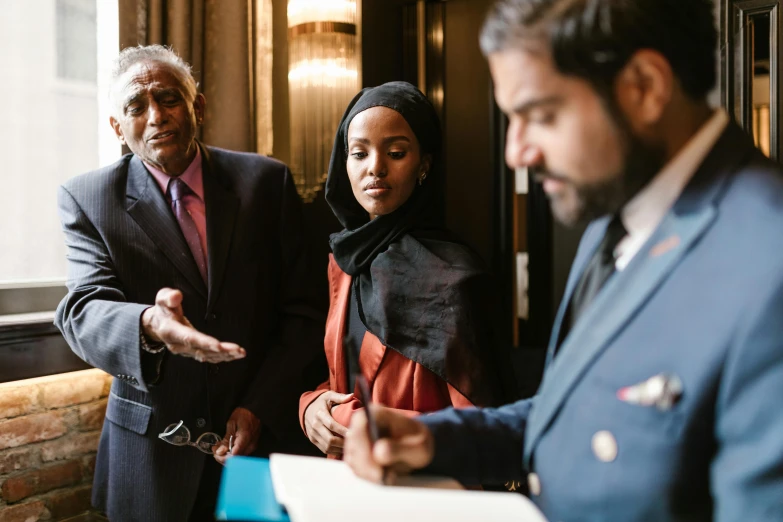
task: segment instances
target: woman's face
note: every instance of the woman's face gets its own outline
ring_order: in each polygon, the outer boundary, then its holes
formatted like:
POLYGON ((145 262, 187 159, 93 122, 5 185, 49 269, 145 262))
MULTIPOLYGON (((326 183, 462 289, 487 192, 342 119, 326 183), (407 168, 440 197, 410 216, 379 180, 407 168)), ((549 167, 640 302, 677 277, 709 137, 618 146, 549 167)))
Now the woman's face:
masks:
POLYGON ((371 219, 391 213, 404 204, 412 194, 421 175, 429 170, 431 160, 427 154, 423 159, 420 153, 419 144, 408 123, 400 113, 387 107, 374 107, 358 113, 350 123, 348 130, 348 149, 347 170, 354 196, 360 204, 369 214, 371 219))

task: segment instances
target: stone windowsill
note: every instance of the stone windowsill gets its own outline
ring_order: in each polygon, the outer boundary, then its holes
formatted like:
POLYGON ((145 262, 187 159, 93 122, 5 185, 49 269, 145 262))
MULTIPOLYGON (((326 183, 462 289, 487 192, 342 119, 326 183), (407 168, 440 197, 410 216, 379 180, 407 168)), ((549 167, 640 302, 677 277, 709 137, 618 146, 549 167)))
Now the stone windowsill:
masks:
POLYGON ((25 313, 17 314, 12 314, 0 315, 0 328, 11 325, 17 326, 20 325, 48 324, 53 324, 55 313, 54 311, 46 311, 44 312, 25 313))

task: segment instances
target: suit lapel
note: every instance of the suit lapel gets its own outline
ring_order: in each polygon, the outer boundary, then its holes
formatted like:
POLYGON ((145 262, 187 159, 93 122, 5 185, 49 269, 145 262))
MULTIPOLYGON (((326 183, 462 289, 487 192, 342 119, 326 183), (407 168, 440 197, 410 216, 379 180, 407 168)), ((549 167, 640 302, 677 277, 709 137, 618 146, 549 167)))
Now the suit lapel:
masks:
POLYGON ((597 220, 586 230, 578 248, 566 286, 553 326, 548 346, 545 368, 552 362, 561 339, 561 332, 563 328, 570 302, 578 281, 601 242, 609 222, 610 217, 604 217, 597 220))
POLYGON ((204 146, 200 146, 204 157, 203 172, 207 229, 208 269, 208 313, 213 307, 217 299, 223 280, 234 231, 234 227, 239 207, 239 201, 236 195, 222 183, 226 170, 219 163, 219 159, 204 146))
POLYGON ((195 290, 205 298, 207 297, 207 290, 191 252, 180 229, 179 225, 161 191, 138 157, 133 155, 129 165, 128 178, 126 190, 127 210, 134 220, 172 263, 186 278, 195 290))
MULTIPOLYGON (((336 263, 330 263, 330 283, 332 295, 332 302, 330 308, 330 320, 334 320, 336 327, 336 339, 327 333, 325 347, 330 366, 334 370, 331 383, 333 389, 339 393, 358 393, 356 385, 352 391, 347 389, 348 379, 346 362, 347 358, 345 344, 347 333, 347 323, 350 312, 350 302, 352 278, 337 267, 336 263)), ((363 375, 367 380, 370 390, 374 390, 374 382, 385 353, 386 348, 375 335, 366 332, 362 340, 359 357, 359 366, 363 375)))
MULTIPOLYGON (((548 366, 529 419, 525 438, 524 461, 528 467, 535 446, 572 390, 589 367, 645 303, 682 259, 694 243, 707 231, 717 215, 717 200, 730 179, 730 174, 752 148, 743 132, 731 123, 656 231, 625 269, 611 278, 563 341, 559 355, 548 366)), ((569 289, 560 308, 556 330, 560 329, 570 294, 586 262, 583 257, 579 266, 575 263, 569 282, 569 289)), ((598 239, 583 255, 588 259, 600 239, 598 233, 598 239)), ((551 339, 556 343, 557 335, 555 330, 551 339)))

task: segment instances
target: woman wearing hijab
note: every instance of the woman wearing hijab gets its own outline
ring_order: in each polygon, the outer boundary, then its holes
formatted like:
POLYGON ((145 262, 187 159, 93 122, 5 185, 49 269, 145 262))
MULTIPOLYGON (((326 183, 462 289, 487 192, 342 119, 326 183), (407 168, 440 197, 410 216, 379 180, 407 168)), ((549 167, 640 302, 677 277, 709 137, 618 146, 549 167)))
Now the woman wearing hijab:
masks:
POLYGON ((329 267, 330 303, 325 339, 325 349, 330 370, 329 379, 314 391, 303 394, 300 400, 300 420, 307 437, 326 454, 341 457, 343 440, 352 413, 365 405, 353 393, 357 371, 362 373, 369 384, 372 401, 415 415, 450 407, 489 406, 501 404, 510 391, 499 376, 509 368, 493 354, 492 284, 477 255, 444 229, 436 209, 441 143, 441 133, 437 114, 428 99, 416 87, 404 82, 394 82, 362 90, 348 106, 336 135, 326 186, 326 200, 345 230, 332 236, 329 267))

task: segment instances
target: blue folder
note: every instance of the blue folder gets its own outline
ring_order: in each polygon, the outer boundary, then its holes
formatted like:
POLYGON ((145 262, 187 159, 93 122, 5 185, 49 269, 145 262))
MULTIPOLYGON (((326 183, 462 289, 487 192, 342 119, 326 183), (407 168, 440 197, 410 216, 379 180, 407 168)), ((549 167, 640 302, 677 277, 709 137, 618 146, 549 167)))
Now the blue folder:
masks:
POLYGON ((216 519, 221 520, 244 522, 290 522, 289 518, 281 504, 278 503, 274 494, 268 459, 245 457, 236 456, 228 459, 223 470, 219 491, 216 512, 216 519))

